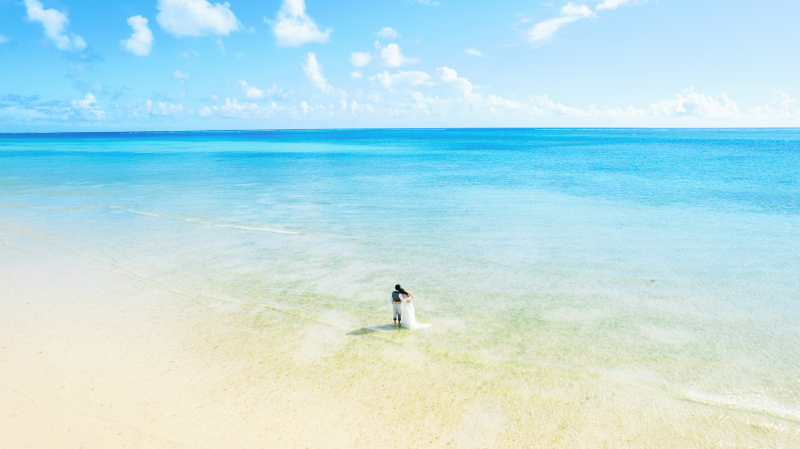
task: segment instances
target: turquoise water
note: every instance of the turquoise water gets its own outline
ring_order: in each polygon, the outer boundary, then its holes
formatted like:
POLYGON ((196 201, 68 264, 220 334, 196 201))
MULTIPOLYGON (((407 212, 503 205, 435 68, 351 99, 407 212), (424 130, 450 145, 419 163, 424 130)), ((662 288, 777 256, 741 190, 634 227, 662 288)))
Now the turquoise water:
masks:
POLYGON ((134 276, 234 308, 255 302, 302 311, 327 321, 380 329, 391 320, 388 294, 398 282, 417 295, 417 320, 434 324, 429 331, 414 333, 415 341, 489 358, 623 377, 672 388, 699 403, 739 409, 800 424, 800 130, 492 130, 374 130, 0 135, 0 229, 26 234, 104 261, 134 276))

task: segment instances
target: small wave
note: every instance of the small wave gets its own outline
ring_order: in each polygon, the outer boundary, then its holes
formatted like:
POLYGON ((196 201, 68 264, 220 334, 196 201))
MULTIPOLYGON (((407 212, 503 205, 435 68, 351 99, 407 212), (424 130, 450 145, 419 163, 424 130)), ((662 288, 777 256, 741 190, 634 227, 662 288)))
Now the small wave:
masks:
POLYGON ((176 220, 202 225, 211 226, 219 228, 244 230, 247 231, 266 232, 271 233, 295 235, 302 235, 298 232, 288 231, 270 228, 260 227, 254 227, 231 225, 225 225, 212 223, 196 220, 151 213, 126 209, 118 206, 109 206, 109 208, 123 211, 135 214, 143 215, 158 218, 176 220))
POLYGON ((686 396, 688 399, 703 403, 709 403, 719 405, 725 405, 737 408, 758 412, 763 412, 796 420, 800 420, 800 409, 773 400, 763 395, 755 395, 750 397, 740 396, 728 396, 695 390, 686 390, 686 396))

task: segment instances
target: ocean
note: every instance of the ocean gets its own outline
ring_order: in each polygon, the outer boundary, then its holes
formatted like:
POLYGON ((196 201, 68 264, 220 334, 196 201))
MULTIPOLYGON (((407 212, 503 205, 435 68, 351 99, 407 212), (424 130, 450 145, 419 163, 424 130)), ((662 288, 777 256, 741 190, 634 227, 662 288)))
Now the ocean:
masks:
MULTIPOLYGON (((543 369, 562 380, 580 376, 574 387, 588 405, 572 403, 569 413, 592 415, 591 391, 614 382, 629 395, 647 397, 654 416, 663 417, 665 440, 691 433, 701 444, 719 440, 744 447, 800 444, 800 129, 436 129, 377 130, 310 130, 33 134, 0 134, 0 231, 5 230, 3 244, 25 246, 13 232, 81 255, 134 278, 196 298, 212 307, 257 315, 263 309, 351 330, 365 339, 382 339, 410 350, 441 353, 438 377, 447 380, 449 356, 453 367, 467 359, 500 362, 493 379, 503 379, 507 369, 543 369), (425 331, 392 330, 389 295, 397 282, 414 294, 418 321, 433 324, 425 331)), ((503 410, 516 394, 538 395, 527 390, 487 381, 488 395, 497 397, 488 410, 503 410)), ((347 360, 347 351, 330 355, 347 360)))

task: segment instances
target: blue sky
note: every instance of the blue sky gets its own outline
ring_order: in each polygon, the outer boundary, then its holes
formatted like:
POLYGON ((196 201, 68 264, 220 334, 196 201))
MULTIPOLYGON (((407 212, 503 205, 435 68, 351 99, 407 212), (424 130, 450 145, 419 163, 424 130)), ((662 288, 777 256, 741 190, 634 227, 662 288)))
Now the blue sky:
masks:
POLYGON ((752 2, 665 0, 590 0, 579 2, 409 0, 357 1, 290 0, 210 2, 206 0, 159 0, 107 2, 68 0, 0 0, 0 132, 36 131, 479 126, 646 126, 667 127, 800 126, 800 2, 771 0, 752 2))

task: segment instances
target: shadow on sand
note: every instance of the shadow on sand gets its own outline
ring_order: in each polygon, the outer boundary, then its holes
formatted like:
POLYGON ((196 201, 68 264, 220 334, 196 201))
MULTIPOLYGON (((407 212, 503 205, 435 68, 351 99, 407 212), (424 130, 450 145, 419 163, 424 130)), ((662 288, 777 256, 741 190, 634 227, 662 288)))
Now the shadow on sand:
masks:
POLYGON ((363 327, 346 334, 349 335, 358 336, 371 334, 377 332, 389 332, 397 328, 392 325, 381 325, 379 326, 363 327))

